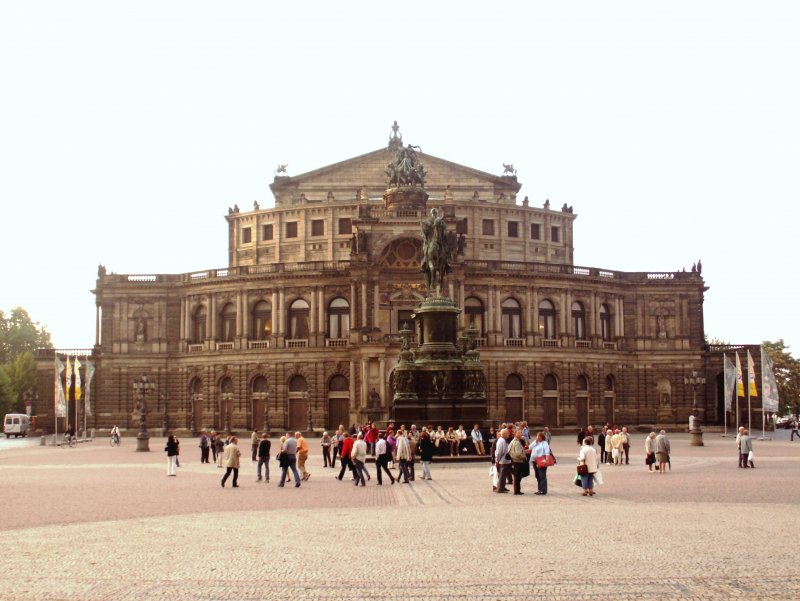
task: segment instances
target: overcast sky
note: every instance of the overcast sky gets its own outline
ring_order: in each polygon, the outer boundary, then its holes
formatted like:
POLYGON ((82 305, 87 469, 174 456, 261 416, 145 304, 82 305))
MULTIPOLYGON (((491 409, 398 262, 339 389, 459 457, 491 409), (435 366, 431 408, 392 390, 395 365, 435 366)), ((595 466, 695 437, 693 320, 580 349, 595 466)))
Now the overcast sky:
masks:
POLYGON ((49 329, 56 347, 90 347, 94 342, 94 287, 98 262, 117 273, 179 273, 227 265, 227 206, 273 206, 269 187, 276 164, 286 162, 292 176, 383 147, 396 118, 406 141, 421 146, 424 152, 499 175, 504 162, 514 164, 530 202, 575 206, 575 264, 625 271, 675 271, 701 259, 706 283, 705 321, 707 336, 740 344, 783 338, 800 355, 800 321, 793 316, 799 290, 797 265, 800 144, 800 3, 794 2, 399 2, 72 2, 5 2, 0 5, 0 198, 2 202, 0 309, 21 306, 49 329))

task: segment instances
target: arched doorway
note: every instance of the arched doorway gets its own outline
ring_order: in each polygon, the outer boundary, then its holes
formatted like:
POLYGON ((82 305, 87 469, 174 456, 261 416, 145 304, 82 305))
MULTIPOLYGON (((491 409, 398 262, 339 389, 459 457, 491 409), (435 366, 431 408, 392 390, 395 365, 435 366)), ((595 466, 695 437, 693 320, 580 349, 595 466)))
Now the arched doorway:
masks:
POLYGON ((308 423, 308 387, 306 379, 302 376, 296 374, 289 382, 289 393, 288 397, 289 407, 289 415, 288 426, 291 431, 304 431, 308 423))
POLYGON ((560 426, 558 419, 558 404, 559 398, 558 381, 555 375, 551 374, 547 374, 544 379, 543 384, 544 425, 550 427, 556 427, 560 426))
POLYGON ((220 424, 225 432, 229 432, 231 428, 231 417, 233 397, 233 383, 230 377, 225 376, 220 382, 219 387, 219 406, 220 424))
POLYGON ((523 382, 520 376, 516 374, 509 374, 506 379, 505 385, 506 421, 515 423, 523 420, 523 382))
POLYGON ((340 425, 347 425, 349 421, 349 383, 348 379, 341 375, 337 374, 330 379, 328 386, 328 429, 335 430, 340 425))

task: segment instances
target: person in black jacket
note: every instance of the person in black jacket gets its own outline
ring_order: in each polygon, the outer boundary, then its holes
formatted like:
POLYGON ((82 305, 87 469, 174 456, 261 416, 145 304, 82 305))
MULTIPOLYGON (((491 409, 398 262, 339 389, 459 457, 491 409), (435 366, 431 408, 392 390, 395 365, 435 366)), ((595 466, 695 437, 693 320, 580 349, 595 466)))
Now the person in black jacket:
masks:
POLYGON ((265 482, 269 484, 269 462, 271 443, 268 438, 268 434, 264 432, 258 445, 257 454, 258 459, 257 470, 257 482, 262 481, 261 469, 263 464, 265 470, 265 482))
POLYGON ((606 438, 606 428, 604 427, 600 432, 598 436, 598 443, 600 450, 600 463, 604 464, 606 461, 605 442, 606 438))
POLYGON ((431 480, 430 466, 436 446, 427 431, 423 431, 420 437, 419 447, 420 449, 420 453, 423 469, 423 479, 431 480))
POLYGON ((167 476, 176 476, 176 472, 178 452, 178 445, 177 441, 173 435, 169 435, 165 449, 168 458, 167 467, 167 476))

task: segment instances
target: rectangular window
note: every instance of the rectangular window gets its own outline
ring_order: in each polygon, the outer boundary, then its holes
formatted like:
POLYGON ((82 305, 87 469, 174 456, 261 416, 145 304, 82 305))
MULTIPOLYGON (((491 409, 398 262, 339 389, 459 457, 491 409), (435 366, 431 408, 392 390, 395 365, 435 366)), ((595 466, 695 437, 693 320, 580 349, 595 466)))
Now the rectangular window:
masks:
POLYGON ((242 243, 246 244, 252 242, 252 235, 250 226, 245 228, 242 228, 242 243))
POLYGON ((552 226, 551 229, 551 241, 554 242, 560 242, 559 237, 560 239, 560 228, 556 226, 552 226))
POLYGON ((264 241, 268 241, 273 240, 273 224, 263 224, 262 238, 264 241))
POLYGON ((311 225, 311 236, 324 236, 324 220, 318 219, 320 220, 312 220, 311 225))
POLYGON ((287 222, 286 225, 286 238, 297 238, 297 222, 287 222))
POLYGON ((350 218, 340 218, 338 224, 338 234, 343 235, 352 235, 352 222, 350 218))
POLYGON ((530 238, 533 240, 541 240, 541 228, 540 224, 536 223, 530 225, 530 238))
POLYGON ((485 236, 494 236, 494 220, 488 219, 484 219, 482 223, 482 234, 485 236))
POLYGON ((515 238, 519 237, 518 236, 518 222, 514 221, 509 221, 508 224, 508 237, 515 238))
POLYGON ((468 222, 467 218, 464 218, 456 223, 456 234, 468 234, 468 222))

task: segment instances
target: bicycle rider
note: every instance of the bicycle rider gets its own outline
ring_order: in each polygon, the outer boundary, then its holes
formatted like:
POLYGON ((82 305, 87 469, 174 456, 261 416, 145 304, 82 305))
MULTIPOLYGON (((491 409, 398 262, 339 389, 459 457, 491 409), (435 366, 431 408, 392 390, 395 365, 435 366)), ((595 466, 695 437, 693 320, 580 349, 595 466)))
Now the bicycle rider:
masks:
POLYGON ((111 430, 110 435, 112 439, 115 444, 119 444, 120 442, 120 433, 119 428, 115 425, 114 425, 111 430))

